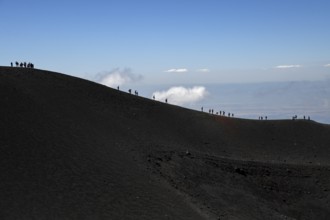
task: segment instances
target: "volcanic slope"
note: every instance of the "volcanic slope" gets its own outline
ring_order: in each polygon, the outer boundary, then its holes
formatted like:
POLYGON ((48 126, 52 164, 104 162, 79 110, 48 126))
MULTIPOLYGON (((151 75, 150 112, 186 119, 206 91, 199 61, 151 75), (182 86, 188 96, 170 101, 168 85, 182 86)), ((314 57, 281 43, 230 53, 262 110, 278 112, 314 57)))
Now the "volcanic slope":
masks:
POLYGON ((0 219, 327 219, 330 215, 330 126, 305 120, 262 121, 238 119, 211 115, 132 95, 88 81, 58 73, 33 69, 0 67, 0 209, 0 219))

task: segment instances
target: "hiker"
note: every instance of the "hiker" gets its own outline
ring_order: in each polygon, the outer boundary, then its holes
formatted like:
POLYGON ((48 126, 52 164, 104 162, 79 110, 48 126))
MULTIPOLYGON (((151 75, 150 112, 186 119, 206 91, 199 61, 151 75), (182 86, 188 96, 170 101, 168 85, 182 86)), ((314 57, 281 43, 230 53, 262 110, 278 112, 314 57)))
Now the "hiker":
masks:
POLYGON ((155 95, 153 95, 153 100, 155 100, 155 95))
POLYGON ((131 95, 131 89, 128 90, 131 95))
POLYGON ((165 101, 167 104, 168 101, 166 97, 165 101))
POLYGON ((308 121, 310 121, 310 116, 308 116, 308 121))
POLYGON ((223 111, 223 116, 225 116, 225 111, 223 111))
POLYGON ((13 62, 11 62, 11 67, 13 67, 13 62))
POLYGON ((265 120, 267 120, 267 116, 265 116, 265 120))
POLYGON ((234 114, 232 112, 232 117, 234 117, 234 114))
POLYGON ((230 117, 230 113, 228 113, 228 117, 230 117))
POLYGON ((119 86, 117 86, 117 90, 119 90, 119 86))
POLYGON ((19 63, 16 61, 15 63, 17 68, 19 65, 19 63))
POLYGON ((24 68, 28 67, 27 66, 26 62, 23 63, 24 68))
POLYGON ((203 107, 201 107, 201 111, 203 112, 203 107))

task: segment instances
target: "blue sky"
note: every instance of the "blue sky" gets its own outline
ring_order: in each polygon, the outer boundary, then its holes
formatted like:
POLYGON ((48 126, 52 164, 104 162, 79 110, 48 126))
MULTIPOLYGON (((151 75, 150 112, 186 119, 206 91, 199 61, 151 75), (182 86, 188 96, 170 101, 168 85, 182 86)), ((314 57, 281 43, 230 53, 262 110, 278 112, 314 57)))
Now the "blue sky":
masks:
POLYGON ((79 76, 88 77, 102 71, 109 71, 115 68, 130 68, 134 73, 143 75, 148 82, 165 81, 172 82, 189 80, 193 81, 226 82, 303 80, 318 80, 329 76, 329 70, 323 66, 330 63, 330 2, 325 0, 308 1, 304 0, 201 0, 168 0, 164 1, 134 0, 103 1, 99 0, 87 1, 66 0, 46 1, 36 0, 22 1, 0 0, 1 50, 0 61, 5 64, 12 60, 30 60, 40 67, 79 76), (165 70, 187 69, 186 75, 177 77, 165 70), (208 69, 207 74, 196 74, 201 69, 208 69), (291 68, 276 69, 277 65, 291 68))
MULTIPOLYGON (((207 94, 207 84, 301 81, 322 81, 330 79, 330 1, 326 0, 179 0, 97 0, 90 1, 66 0, 47 1, 43 0, 0 0, 0 65, 7 65, 12 61, 31 61, 39 68, 60 72, 100 82, 112 86, 129 84, 137 86, 166 84, 169 92, 170 87, 189 85, 194 86, 204 86, 207 94)), ((189 94, 190 90, 184 91, 189 94)))

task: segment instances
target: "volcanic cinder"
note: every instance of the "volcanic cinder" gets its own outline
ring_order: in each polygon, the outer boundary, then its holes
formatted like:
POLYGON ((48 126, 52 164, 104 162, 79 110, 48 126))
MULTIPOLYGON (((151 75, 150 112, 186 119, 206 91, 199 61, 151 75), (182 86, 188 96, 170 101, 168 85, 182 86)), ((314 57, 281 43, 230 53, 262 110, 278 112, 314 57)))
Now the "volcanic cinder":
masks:
POLYGON ((191 110, 132 95, 85 80, 58 73, 27 68, 0 67, 0 219, 7 219, 330 219, 330 126, 306 120, 248 120, 224 117, 191 110))

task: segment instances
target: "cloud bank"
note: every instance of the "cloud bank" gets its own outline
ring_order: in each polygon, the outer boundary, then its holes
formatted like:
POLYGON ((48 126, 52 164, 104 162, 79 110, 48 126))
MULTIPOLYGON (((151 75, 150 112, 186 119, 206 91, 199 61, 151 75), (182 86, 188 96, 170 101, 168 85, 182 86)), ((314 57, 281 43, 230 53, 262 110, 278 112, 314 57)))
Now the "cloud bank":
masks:
POLYGON ((191 104, 199 101, 205 98, 208 93, 205 88, 206 87, 199 86, 195 86, 191 88, 187 88, 181 86, 177 87, 172 87, 166 91, 156 91, 151 95, 155 96, 156 100, 165 101, 165 99, 167 99, 169 103, 177 105, 191 104))
POLYGON ((100 83, 109 87, 115 87, 120 86, 124 84, 131 83, 139 81, 143 79, 142 75, 139 75, 133 74, 129 68, 126 68, 122 70, 118 68, 115 69, 111 71, 107 71, 99 74, 98 73, 96 81, 100 83))
POLYGON ((299 68, 302 66, 300 65, 279 65, 275 67, 275 68, 279 69, 284 69, 295 68, 299 68))
POLYGON ((179 73, 188 72, 188 69, 184 68, 179 68, 181 69, 170 69, 163 72, 175 73, 179 73))
POLYGON ((330 67, 330 64, 325 64, 324 67, 330 67))

